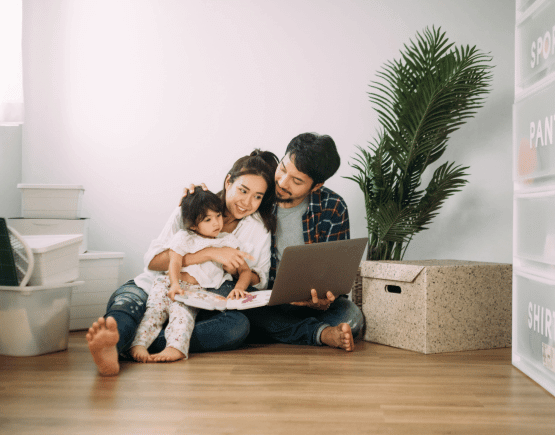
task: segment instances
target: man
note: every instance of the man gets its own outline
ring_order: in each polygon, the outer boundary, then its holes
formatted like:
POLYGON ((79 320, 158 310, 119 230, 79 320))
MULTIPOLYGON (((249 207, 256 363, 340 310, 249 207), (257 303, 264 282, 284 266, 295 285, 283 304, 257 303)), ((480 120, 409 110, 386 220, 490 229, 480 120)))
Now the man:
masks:
MULTIPOLYGON (((323 185, 339 169, 340 159, 335 144, 331 137, 318 135, 313 133, 305 133, 296 137, 289 143, 284 157, 279 164, 275 176, 277 201, 274 211, 277 218, 277 231, 272 237, 272 261, 269 287, 272 287, 283 251, 286 247, 306 243, 317 243, 348 239, 350 234, 347 206, 341 197, 323 185)), ((335 298, 331 292, 327 292, 327 299, 318 299, 316 291, 312 289, 312 298, 307 301, 271 307, 264 307, 244 311, 251 324, 251 333, 270 337, 275 340, 289 344, 328 345, 350 351, 354 350, 353 336, 359 335, 363 325, 363 317, 359 308, 345 297, 335 298)))

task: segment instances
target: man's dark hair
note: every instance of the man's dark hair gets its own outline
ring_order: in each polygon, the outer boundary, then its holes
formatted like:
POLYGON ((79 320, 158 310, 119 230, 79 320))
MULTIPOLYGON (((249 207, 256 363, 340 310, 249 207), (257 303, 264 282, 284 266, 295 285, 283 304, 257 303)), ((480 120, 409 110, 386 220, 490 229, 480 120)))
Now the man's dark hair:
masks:
POLYGON ((188 229, 192 226, 197 226, 207 215, 209 211, 223 213, 224 208, 222 200, 215 194, 210 191, 206 191, 200 186, 195 186, 194 193, 188 195, 182 199, 181 210, 184 227, 188 229))
POLYGON ((294 158, 294 163, 297 169, 311 177, 313 181, 313 186, 320 183, 324 183, 328 179, 335 174, 340 165, 340 158, 335 143, 331 137, 327 135, 319 135, 315 133, 303 133, 291 140, 286 150, 286 154, 290 158, 294 158))

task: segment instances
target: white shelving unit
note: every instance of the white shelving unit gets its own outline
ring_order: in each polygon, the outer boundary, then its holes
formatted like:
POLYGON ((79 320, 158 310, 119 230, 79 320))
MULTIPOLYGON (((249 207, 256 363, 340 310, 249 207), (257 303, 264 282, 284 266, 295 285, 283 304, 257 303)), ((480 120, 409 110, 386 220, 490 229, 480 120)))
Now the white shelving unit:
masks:
POLYGON ((514 192, 513 249, 513 305, 512 364, 555 396, 555 134, 554 130, 555 118, 555 0, 516 0, 515 78, 515 100, 513 108, 513 170, 514 192))

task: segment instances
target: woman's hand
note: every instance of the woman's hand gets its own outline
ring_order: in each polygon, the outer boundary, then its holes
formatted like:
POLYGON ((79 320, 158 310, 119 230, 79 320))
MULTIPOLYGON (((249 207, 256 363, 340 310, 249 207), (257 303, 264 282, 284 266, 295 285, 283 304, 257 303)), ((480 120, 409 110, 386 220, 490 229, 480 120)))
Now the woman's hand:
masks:
POLYGON ((251 255, 245 252, 229 247, 220 247, 216 248, 206 248, 210 250, 210 254, 211 260, 221 264, 227 272, 236 271, 244 264, 246 264, 246 259, 253 261, 254 259, 251 255))
POLYGON ((246 297, 249 293, 246 291, 242 289, 236 288, 234 288, 229 294, 227 298, 230 299, 240 299, 246 297))
MULTIPOLYGON (((189 195, 189 194, 193 194, 195 189, 195 185, 193 184, 192 184, 188 187, 190 188, 184 188, 182 197, 180 200, 179 206, 183 205, 182 204, 183 199, 189 195)), ((204 182, 200 184, 200 185, 204 191, 207 191, 208 189, 204 182)))
POLYGON ((169 291, 168 291, 167 295, 174 303, 175 301, 175 295, 177 294, 184 295, 184 291, 180 286, 179 284, 172 284, 169 291))
POLYGON ((331 304, 335 300, 335 296, 329 290, 326 295, 326 299, 319 299, 316 290, 312 288, 311 293, 311 298, 306 301, 298 302, 292 302, 291 305, 300 306, 311 308, 319 310, 327 310, 331 304))

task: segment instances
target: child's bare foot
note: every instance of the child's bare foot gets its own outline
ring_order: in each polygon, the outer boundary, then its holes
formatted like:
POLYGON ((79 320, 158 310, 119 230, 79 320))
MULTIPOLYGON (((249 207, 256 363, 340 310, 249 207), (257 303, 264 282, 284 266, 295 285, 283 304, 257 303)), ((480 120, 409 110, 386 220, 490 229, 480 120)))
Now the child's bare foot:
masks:
POLYGON ((322 343, 332 347, 342 348, 346 351, 354 351, 354 341, 351 329, 348 323, 342 323, 334 327, 329 327, 323 330, 321 335, 321 339, 322 343))
POLYGON ((91 354, 100 374, 106 376, 116 375, 119 371, 118 353, 116 347, 119 337, 116 320, 111 317, 106 318, 108 319, 100 318, 89 329, 86 337, 91 354))
POLYGON ((135 361, 144 363, 149 362, 150 358, 150 355, 146 347, 139 345, 137 345, 130 348, 130 354, 135 361))
POLYGON ((171 362, 180 360, 185 358, 185 355, 180 351, 174 348, 170 347, 166 347, 163 351, 157 354, 151 355, 151 361, 156 362, 171 362))

